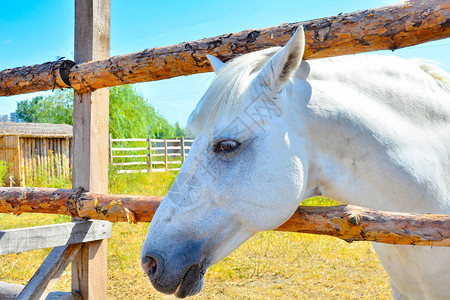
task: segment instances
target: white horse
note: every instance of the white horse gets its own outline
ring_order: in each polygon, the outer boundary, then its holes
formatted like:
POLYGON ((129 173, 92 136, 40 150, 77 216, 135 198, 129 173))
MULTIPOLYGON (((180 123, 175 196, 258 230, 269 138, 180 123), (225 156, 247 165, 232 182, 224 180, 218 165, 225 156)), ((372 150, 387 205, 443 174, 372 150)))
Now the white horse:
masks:
MULTIPOLYGON (((318 194, 326 195, 342 203, 390 211, 426 213, 450 213, 450 76, 442 70, 418 60, 403 60, 395 57, 360 55, 303 61, 304 32, 300 29, 283 48, 274 48, 244 55, 226 64, 217 59, 209 57, 217 76, 191 115, 190 127, 198 133, 191 150, 177 178, 151 222, 142 253, 143 268, 158 291, 184 297, 200 292, 207 268, 225 257, 258 231, 272 230, 288 220, 303 199, 318 194)), ((374 247, 389 277, 395 299, 450 299, 450 248, 388 245, 374 243, 374 247)))

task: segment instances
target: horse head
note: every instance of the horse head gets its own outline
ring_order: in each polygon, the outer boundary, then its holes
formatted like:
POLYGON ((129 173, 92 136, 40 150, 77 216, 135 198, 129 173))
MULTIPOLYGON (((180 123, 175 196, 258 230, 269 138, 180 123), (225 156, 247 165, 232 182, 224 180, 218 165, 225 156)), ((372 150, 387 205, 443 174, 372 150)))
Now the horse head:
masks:
MULTIPOLYGON (((293 88, 293 77, 300 78, 308 73, 308 65, 302 62, 304 47, 304 34, 301 28, 290 40, 285 47, 266 50, 242 56, 226 64, 215 58, 209 57, 217 76, 190 117, 190 128, 198 132, 189 154, 169 192, 162 202, 150 225, 142 251, 142 265, 155 288, 159 291, 182 297, 193 295, 201 290, 206 269, 229 254, 258 231, 271 230, 285 222, 293 213, 305 194, 306 173, 308 162, 305 142, 295 134, 286 119, 293 118, 287 100, 293 88)), ((308 98, 308 88, 305 80, 304 89, 308 98)))

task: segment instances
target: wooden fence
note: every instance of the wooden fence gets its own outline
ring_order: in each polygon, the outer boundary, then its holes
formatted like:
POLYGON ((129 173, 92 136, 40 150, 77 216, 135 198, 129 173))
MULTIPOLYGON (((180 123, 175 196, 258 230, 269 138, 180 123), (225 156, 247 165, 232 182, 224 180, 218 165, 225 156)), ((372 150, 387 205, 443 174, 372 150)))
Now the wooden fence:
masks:
POLYGON ((48 178, 55 178, 69 180, 70 176, 71 162, 71 145, 72 141, 71 137, 44 137, 0 136, 0 159, 10 164, 7 176, 3 179, 6 184, 12 186, 27 186, 27 179, 32 181, 41 176, 48 178))
POLYGON ((179 170, 191 148, 193 141, 192 139, 185 139, 184 137, 173 139, 152 139, 149 135, 148 139, 142 138, 116 139, 114 140, 110 134, 110 162, 112 166, 118 166, 117 173, 138 173, 159 172, 179 170))
MULTIPOLYGON (((380 211, 349 205, 339 205, 341 206, 323 207, 300 206, 290 219, 275 230, 319 234, 337 237, 349 242, 358 241, 374 241, 382 243, 410 245, 425 245, 450 247, 450 215, 401 213, 380 211)), ((151 222, 163 197, 126 195, 115 195, 86 192, 79 190, 40 188, 0 188, 0 213, 11 213, 18 214, 24 212, 62 214, 90 219, 105 220, 113 222, 151 222)))
POLYGON ((78 91, 86 91, 125 84, 158 80, 179 76, 213 71, 205 54, 215 55, 225 62, 239 55, 271 47, 284 45, 298 26, 304 26, 307 43, 303 59, 327 57, 387 49, 392 50, 448 37, 450 33, 448 4, 440 0, 411 0, 388 6, 302 22, 288 23, 273 27, 261 29, 254 29, 167 46, 103 59, 99 57, 82 63, 67 61, 58 61, 6 70, 0 73, 0 96, 19 94, 52 89, 56 87, 71 87, 78 91))
MULTIPOLYGON (((79 291, 67 292, 50 292, 52 287, 70 263, 74 263, 76 258, 83 246, 87 247, 92 246, 106 255, 106 247, 98 249, 98 246, 101 241, 111 237, 112 223, 105 221, 92 220, 88 221, 77 221, 66 223, 26 228, 12 229, 0 231, 0 255, 22 252, 53 247, 51 251, 34 275, 25 286, 0 281, 0 300, 10 300, 14 299, 23 300, 36 300, 40 299, 55 300, 76 300, 85 299, 79 291)), ((88 259, 85 254, 82 259, 88 259)))
MULTIPOLYGON (((165 47, 145 50, 137 53, 109 57, 110 43, 110 0, 75 0, 75 38, 74 61, 60 61, 0 71, 0 96, 8 96, 71 86, 74 90, 73 187, 97 193, 106 193, 108 188, 108 132, 109 92, 105 87, 163 79, 178 76, 211 71, 211 67, 204 54, 212 54, 226 61, 238 55, 275 46, 283 46, 299 26, 305 26, 307 45, 304 58, 316 58, 388 49, 393 50, 450 36, 450 11, 447 1, 431 0, 412 0, 383 7, 330 17, 257 30, 251 30, 165 47)), ((72 291, 80 294, 83 299, 106 299, 106 279, 107 241, 106 236, 96 241, 85 243, 72 256, 72 291)), ((45 261, 36 274, 41 279, 33 282, 32 290, 46 289, 54 273, 49 274, 45 261)), ((57 247, 49 255, 48 260, 58 259, 69 252, 57 247)), ((53 264, 49 270, 61 272, 66 264, 53 264)), ((38 299, 39 297, 28 294, 18 299, 38 299)), ((22 202, 23 192, 12 197, 22 202)), ((358 224, 360 219, 350 217, 349 222, 358 224)), ((121 203, 114 202, 117 209, 121 209, 121 203)), ((130 216, 134 215, 124 210, 130 216)))

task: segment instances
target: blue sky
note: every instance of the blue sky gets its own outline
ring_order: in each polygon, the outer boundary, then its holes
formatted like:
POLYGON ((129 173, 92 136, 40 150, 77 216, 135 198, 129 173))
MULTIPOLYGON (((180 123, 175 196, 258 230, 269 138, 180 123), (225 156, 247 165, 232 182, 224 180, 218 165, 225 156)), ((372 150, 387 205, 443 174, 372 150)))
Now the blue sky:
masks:
MULTIPOLYGON (((159 46, 164 46, 247 29, 254 29, 275 26, 284 23, 302 21, 386 5, 398 1, 339 1, 321 0, 317 1, 287 0, 243 1, 239 0, 219 1, 176 1, 112 0, 111 13, 111 55, 125 54, 159 46)), ((62 56, 73 60, 74 20, 74 1, 26 0, 16 1, 0 0, 0 70, 19 66, 36 64, 50 61, 62 56)), ((212 72, 135 85, 136 89, 172 123, 177 121, 184 126, 189 115, 213 78, 212 72)), ((438 41, 398 50, 394 54, 407 58, 416 57, 435 60, 443 64, 445 70, 450 71, 450 39, 438 41)), ((0 114, 12 112, 16 109, 16 102, 25 99, 30 99, 40 93, 29 94, 0 98, 0 114)), ((381 54, 393 54, 389 51, 380 51, 381 54)))

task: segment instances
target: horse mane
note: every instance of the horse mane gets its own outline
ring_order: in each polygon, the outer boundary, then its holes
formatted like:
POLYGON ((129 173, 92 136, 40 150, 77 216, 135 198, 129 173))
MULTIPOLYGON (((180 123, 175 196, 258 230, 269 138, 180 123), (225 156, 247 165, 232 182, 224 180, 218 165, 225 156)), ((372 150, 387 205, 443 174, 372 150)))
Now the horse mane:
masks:
MULTIPOLYGON (((239 56, 228 63, 216 73, 216 77, 191 114, 188 121, 187 130, 194 134, 198 133, 204 128, 212 128, 219 116, 225 114, 229 116, 237 115, 243 108, 241 100, 249 85, 254 76, 267 62, 275 53, 279 51, 280 47, 275 47, 239 56)), ((385 67, 383 65, 370 63, 375 58, 382 59, 386 61, 391 59, 393 63, 401 61, 409 68, 412 64, 433 78, 438 85, 445 91, 450 93, 450 75, 445 71, 433 63, 422 59, 411 59, 407 60, 394 56, 370 55, 346 55, 309 61, 316 69, 312 68, 309 78, 321 78, 329 76, 330 73, 337 72, 342 73, 342 70, 348 67, 347 60, 357 58, 362 59, 366 58, 369 63, 372 67, 377 69, 385 67), (336 66, 341 64, 341 67, 331 68, 331 65, 336 66)), ((352 66, 360 68, 359 63, 352 66)), ((408 72, 405 67, 404 72, 408 72)))
POLYGON ((437 66, 435 62, 429 62, 425 60, 419 59, 413 59, 420 68, 422 70, 428 74, 445 90, 449 93, 450 93, 450 75, 445 71, 441 68, 437 66))
POLYGON ((265 64, 281 47, 271 48, 254 52, 240 56, 227 63, 223 68, 216 72, 216 77, 199 102, 194 110, 190 115, 187 128, 192 133, 197 133, 203 128, 211 128, 220 115, 225 114, 230 115, 237 114, 242 108, 240 99, 247 89, 253 77, 252 74, 256 74, 265 64))

